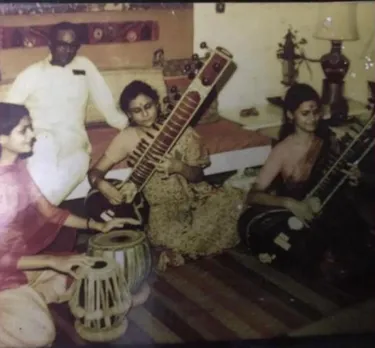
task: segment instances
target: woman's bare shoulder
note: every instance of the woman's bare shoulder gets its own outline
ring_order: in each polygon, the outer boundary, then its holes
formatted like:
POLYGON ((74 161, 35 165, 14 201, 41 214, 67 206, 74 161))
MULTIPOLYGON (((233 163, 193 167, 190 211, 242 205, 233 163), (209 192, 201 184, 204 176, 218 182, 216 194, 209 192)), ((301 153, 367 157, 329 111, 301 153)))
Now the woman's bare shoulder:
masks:
POLYGON ((136 131, 134 127, 127 127, 119 132, 112 140, 108 147, 106 151, 107 155, 113 158, 121 157, 121 158, 125 156, 132 150, 134 146, 138 141, 138 137, 136 131))
POLYGON ((119 132, 114 139, 116 139, 116 141, 120 141, 125 143, 125 144, 130 142, 130 143, 134 142, 135 139, 138 138, 137 132, 135 127, 127 127, 119 132))
POLYGON ((293 140, 291 136, 288 136, 288 137, 281 141, 276 144, 272 150, 273 153, 276 154, 281 155, 289 152, 293 144, 293 140))
POLYGON ((136 127, 130 126, 128 127, 127 127, 120 131, 119 134, 121 134, 123 136, 133 136, 137 134, 136 129, 136 127))

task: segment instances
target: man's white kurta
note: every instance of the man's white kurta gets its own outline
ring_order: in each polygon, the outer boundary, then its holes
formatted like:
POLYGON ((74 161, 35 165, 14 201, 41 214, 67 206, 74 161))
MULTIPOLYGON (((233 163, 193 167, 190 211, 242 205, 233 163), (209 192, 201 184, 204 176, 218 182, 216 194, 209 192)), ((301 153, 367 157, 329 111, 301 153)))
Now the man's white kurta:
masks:
POLYGON ((71 63, 63 67, 50 65, 50 56, 44 60, 31 65, 19 74, 10 89, 7 96, 6 101, 10 103, 23 104, 29 109, 37 139, 33 154, 28 160, 28 165, 31 175, 48 200, 55 204, 60 204, 85 177, 89 167, 91 148, 85 126, 86 107, 89 96, 102 114, 109 125, 118 129, 124 129, 128 123, 128 119, 121 111, 117 109, 111 92, 100 72, 90 60, 81 56, 76 56, 71 63))

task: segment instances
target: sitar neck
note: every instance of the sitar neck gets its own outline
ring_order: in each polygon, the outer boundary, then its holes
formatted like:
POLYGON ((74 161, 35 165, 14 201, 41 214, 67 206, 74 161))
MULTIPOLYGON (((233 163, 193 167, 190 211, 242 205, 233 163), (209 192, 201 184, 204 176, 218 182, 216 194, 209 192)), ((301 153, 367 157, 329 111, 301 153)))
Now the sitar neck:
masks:
POLYGON ((328 167, 319 181, 309 193, 306 198, 317 197, 321 200, 321 210, 326 206, 340 187, 344 184, 347 179, 348 175, 342 172, 342 169, 347 169, 347 163, 358 164, 373 147, 374 145, 374 137, 372 133, 374 120, 374 112, 370 117, 364 125, 357 123, 358 127, 352 127, 352 131, 357 132, 354 136, 347 133, 340 142, 344 143, 345 148, 338 157, 331 154, 328 155, 328 167))
POLYGON ((137 187, 138 192, 142 190, 155 171, 155 166, 153 163, 158 158, 165 155, 171 150, 201 106, 204 101, 232 62, 232 55, 223 48, 218 47, 210 55, 203 66, 173 109, 167 118, 159 127, 156 135, 150 135, 149 140, 142 140, 138 145, 129 164, 133 169, 130 179, 137 187))

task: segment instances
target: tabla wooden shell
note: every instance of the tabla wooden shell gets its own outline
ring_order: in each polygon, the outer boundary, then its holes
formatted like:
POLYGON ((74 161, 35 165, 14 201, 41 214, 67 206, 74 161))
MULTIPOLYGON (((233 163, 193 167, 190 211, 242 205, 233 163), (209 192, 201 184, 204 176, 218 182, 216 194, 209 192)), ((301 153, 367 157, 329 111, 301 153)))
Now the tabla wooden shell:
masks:
POLYGON ((98 342, 112 341, 120 337, 127 330, 127 321, 125 316, 131 305, 131 297, 121 268, 113 259, 99 258, 95 258, 96 263, 91 267, 80 270, 80 275, 79 279, 75 281, 74 286, 73 294, 69 302, 69 306, 76 319, 75 324, 75 329, 80 336, 87 341, 98 342))
POLYGON ((115 259, 122 269, 131 294, 136 294, 147 279, 152 269, 152 260, 149 243, 146 238, 146 234, 140 231, 128 230, 119 230, 103 234, 99 234, 90 238, 87 251, 88 255, 115 259))

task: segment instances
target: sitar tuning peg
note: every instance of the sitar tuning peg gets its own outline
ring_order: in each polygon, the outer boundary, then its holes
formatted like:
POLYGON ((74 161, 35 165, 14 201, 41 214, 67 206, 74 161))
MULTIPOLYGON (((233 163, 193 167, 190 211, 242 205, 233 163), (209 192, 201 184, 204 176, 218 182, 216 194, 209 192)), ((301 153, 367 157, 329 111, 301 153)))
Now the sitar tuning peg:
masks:
POLYGON ((173 110, 174 106, 173 104, 169 103, 167 106, 166 111, 169 112, 173 110))
POLYGON ((192 59, 194 62, 199 60, 199 55, 197 54, 193 54, 192 57, 192 59))
POLYGON ((180 93, 176 93, 174 96, 174 100, 177 101, 181 98, 181 97, 180 93))
POLYGON ((176 86, 172 86, 170 89, 171 94, 172 93, 176 93, 177 91, 177 87, 176 86))
POLYGON ((195 65, 195 69, 198 70, 202 68, 203 64, 203 62, 199 60, 197 61, 196 61, 195 65))
POLYGON ((202 80, 202 84, 205 86, 208 86, 210 84, 210 80, 208 78, 204 77, 202 80))
POLYGON ((170 103, 170 100, 168 96, 167 96, 163 98, 163 103, 166 104, 170 103))
POLYGON ((192 80, 195 78, 195 73, 194 72, 190 72, 188 75, 188 77, 191 81, 192 80))
POLYGON ((200 44, 200 48, 203 49, 207 49, 208 47, 207 43, 205 42, 201 42, 200 44))
POLYGON ((191 65, 190 64, 186 64, 184 67, 184 73, 189 73, 191 70, 191 65))

